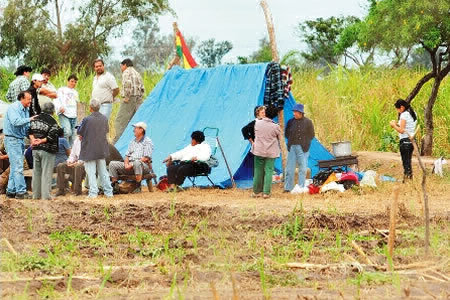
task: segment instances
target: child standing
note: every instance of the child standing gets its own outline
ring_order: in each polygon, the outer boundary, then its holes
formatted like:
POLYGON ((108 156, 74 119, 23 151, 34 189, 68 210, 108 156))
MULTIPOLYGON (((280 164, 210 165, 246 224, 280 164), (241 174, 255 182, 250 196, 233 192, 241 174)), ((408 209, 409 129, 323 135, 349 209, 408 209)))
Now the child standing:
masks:
POLYGON ((67 86, 59 88, 57 92, 57 98, 55 101, 56 112, 57 112, 59 118, 60 124, 64 131, 64 136, 68 141, 70 145, 72 145, 77 136, 76 132, 75 127, 77 123, 77 105, 79 101, 79 97, 78 93, 75 89, 78 80, 77 76, 72 74, 68 79, 67 86))

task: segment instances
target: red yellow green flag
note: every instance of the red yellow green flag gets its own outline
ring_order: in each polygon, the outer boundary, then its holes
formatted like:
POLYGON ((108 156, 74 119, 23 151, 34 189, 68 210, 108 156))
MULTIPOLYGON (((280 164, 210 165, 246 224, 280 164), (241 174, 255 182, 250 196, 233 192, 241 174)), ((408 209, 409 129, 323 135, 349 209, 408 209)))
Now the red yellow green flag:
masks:
POLYGON ((177 54, 180 58, 182 61, 182 66, 186 69, 196 68, 197 64, 191 54, 180 31, 176 31, 176 50, 177 54))

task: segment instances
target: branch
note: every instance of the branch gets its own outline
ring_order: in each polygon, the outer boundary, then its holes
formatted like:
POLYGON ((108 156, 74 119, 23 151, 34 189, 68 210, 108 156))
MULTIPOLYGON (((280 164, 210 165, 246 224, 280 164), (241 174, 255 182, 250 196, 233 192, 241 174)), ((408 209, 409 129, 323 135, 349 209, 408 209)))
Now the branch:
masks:
POLYGON ((436 76, 433 70, 431 72, 422 77, 411 92, 410 93, 405 100, 406 102, 410 103, 420 91, 423 86, 423 85, 436 76))
POLYGON ((443 70, 442 68, 442 70, 439 75, 439 80, 442 80, 449 74, 450 70, 450 61, 443 70))

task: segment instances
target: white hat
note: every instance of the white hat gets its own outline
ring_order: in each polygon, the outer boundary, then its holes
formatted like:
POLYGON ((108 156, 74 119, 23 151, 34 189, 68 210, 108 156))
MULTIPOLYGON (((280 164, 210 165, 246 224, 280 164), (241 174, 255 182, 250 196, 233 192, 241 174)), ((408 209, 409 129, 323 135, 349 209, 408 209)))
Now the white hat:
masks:
POLYGON ((35 73, 34 75, 33 73, 32 80, 33 81, 43 81, 45 80, 43 76, 41 74, 35 73))
POLYGON ((147 124, 144 122, 139 122, 132 125, 134 127, 139 127, 143 129, 144 129, 145 132, 147 128, 147 124))

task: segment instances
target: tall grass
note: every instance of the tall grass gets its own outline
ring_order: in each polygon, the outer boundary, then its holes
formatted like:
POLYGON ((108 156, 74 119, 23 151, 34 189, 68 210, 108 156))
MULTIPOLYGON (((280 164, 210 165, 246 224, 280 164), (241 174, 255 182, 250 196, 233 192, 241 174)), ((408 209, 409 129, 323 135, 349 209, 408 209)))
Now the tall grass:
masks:
MULTIPOLYGON (((389 127, 389 121, 397 119, 397 113, 392 104, 399 98, 405 98, 424 73, 419 71, 403 68, 393 70, 380 68, 364 70, 348 70, 339 67, 326 74, 316 70, 307 70, 293 74, 294 81, 292 92, 297 101, 306 104, 306 113, 314 122, 317 136, 326 146, 335 141, 350 140, 355 150, 379 150, 384 151, 397 150, 398 135, 389 127)), ((433 111, 434 119, 434 143, 433 154, 437 156, 450 154, 450 139, 449 135, 450 121, 450 92, 449 79, 447 78, 442 85, 433 111)), ((424 108, 428 100, 431 88, 431 83, 427 83, 411 104, 417 113, 421 130, 418 134, 418 141, 424 133, 424 108)))
MULTIPOLYGON (((305 104, 308 117, 313 120, 316 131, 316 135, 324 145, 329 145, 333 141, 350 140, 354 150, 385 151, 397 151, 398 135, 389 127, 389 121, 398 118, 393 105, 397 98, 406 97, 420 78, 424 75, 424 71, 412 70, 407 68, 391 69, 378 68, 355 70, 347 70, 341 67, 336 67, 326 74, 319 70, 304 70, 293 74, 294 81, 292 92, 297 101, 305 104)), ((439 93, 433 112, 434 118, 434 140, 433 155, 438 156, 448 156, 450 152, 450 138, 449 134, 450 122, 450 79, 447 78, 442 84, 439 93)), ((77 89, 80 95, 80 99, 84 104, 89 102, 92 89, 93 73, 89 68, 76 73, 79 79, 77 89)), ((431 90, 431 83, 427 83, 412 104, 418 115, 420 128, 418 139, 424 134, 424 108, 431 90)), ((145 93, 147 96, 164 75, 160 73, 148 72, 143 74, 145 93)), ((52 76, 51 81, 58 88, 66 85, 67 78, 73 71, 68 67, 64 67, 57 73, 52 76)), ((111 129, 110 135, 114 138, 114 121, 120 104, 114 104, 110 125, 111 129)), ((4 81, 15 77, 11 74, 7 74, 3 71, 0 98, 6 93, 4 81)), ((121 85, 120 74, 116 74, 117 82, 121 85)))

